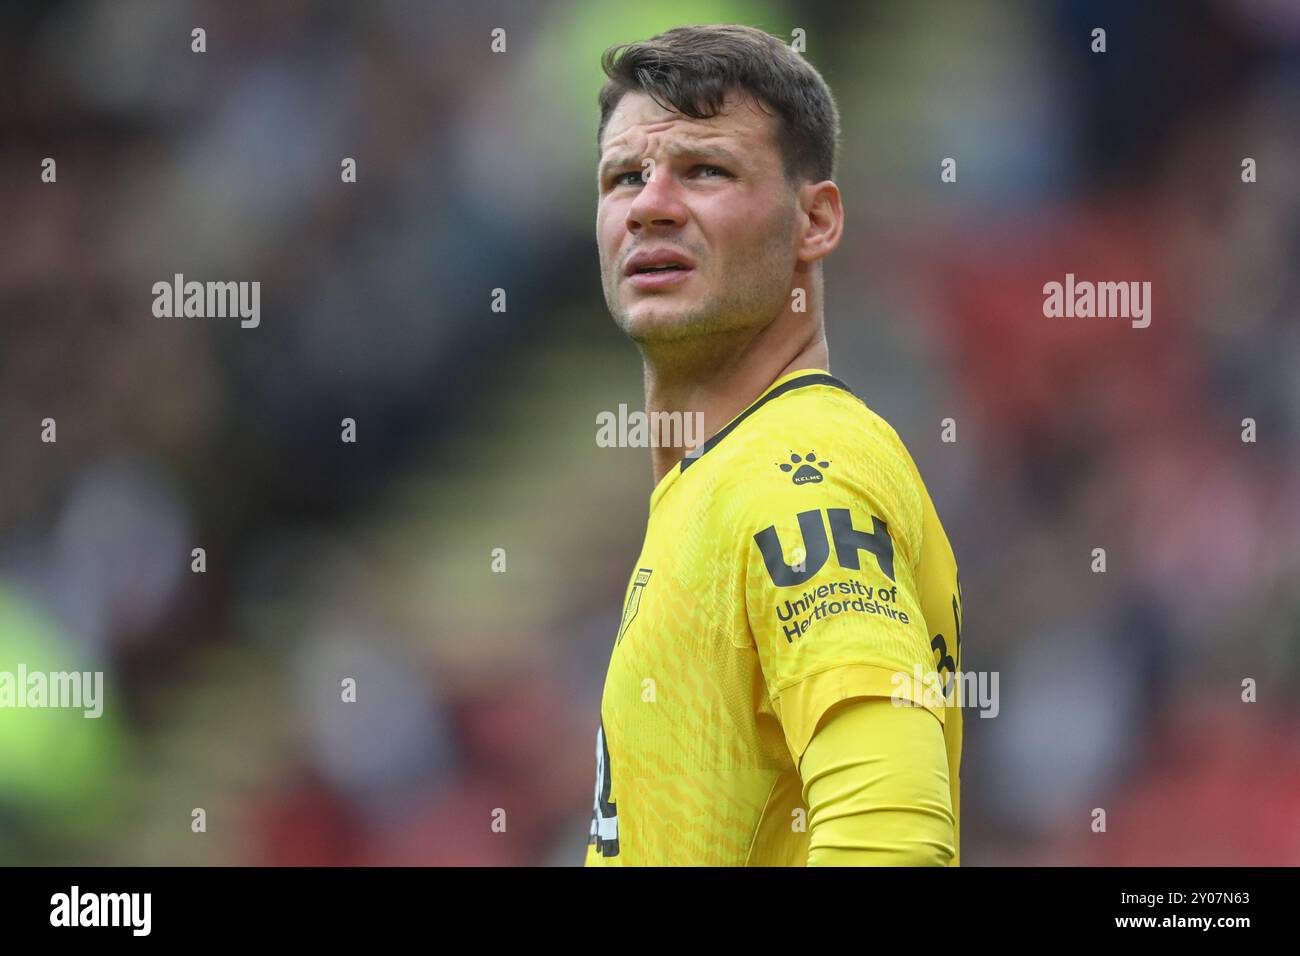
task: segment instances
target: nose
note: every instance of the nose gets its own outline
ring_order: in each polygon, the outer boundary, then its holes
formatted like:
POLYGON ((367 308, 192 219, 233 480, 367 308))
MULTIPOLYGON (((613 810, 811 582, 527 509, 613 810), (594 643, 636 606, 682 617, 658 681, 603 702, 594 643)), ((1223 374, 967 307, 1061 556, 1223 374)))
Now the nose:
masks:
POLYGON ((627 228, 634 233, 645 226, 680 226, 685 220, 685 208, 678 197, 675 184, 669 171, 665 168, 657 168, 643 184, 635 199, 628 208, 627 228))

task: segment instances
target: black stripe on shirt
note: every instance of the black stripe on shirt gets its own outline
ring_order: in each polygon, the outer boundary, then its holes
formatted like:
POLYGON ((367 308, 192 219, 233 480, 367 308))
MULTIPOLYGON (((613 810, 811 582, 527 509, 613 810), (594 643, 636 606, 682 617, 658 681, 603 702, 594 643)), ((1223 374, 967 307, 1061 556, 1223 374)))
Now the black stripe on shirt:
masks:
POLYGON ((680 465, 680 471, 684 472, 689 465, 701 458, 728 435, 747 418, 770 401, 793 390, 816 385, 826 385, 840 389, 853 395, 852 390, 841 381, 827 373, 813 373, 789 380, 765 394, 704 444, 698 454, 692 457, 684 457, 680 465))

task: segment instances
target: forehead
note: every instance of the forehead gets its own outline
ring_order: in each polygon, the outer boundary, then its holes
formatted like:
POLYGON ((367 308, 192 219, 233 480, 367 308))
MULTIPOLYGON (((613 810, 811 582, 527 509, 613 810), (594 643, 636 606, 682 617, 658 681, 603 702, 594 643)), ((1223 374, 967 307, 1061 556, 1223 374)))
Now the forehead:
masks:
POLYGON ((602 145, 602 157, 617 152, 639 152, 662 143, 675 143, 685 145, 731 144, 737 151, 755 156, 774 147, 775 117, 766 111, 751 97, 733 91, 727 94, 721 113, 709 119, 693 119, 659 105, 647 93, 630 91, 622 97, 608 120, 602 145))

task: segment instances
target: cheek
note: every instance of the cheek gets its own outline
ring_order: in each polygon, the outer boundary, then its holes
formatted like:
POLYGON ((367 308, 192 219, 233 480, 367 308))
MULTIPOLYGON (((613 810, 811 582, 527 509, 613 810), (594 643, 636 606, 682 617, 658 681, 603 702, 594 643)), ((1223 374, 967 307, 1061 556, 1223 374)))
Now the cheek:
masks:
POLYGON ((617 253, 620 238, 616 221, 606 211, 602 211, 598 216, 596 227, 598 248, 603 261, 611 260, 617 253))
POLYGON ((731 263, 738 269, 754 271, 763 271, 770 268, 775 238, 773 230, 775 225, 771 220, 756 216, 730 217, 716 223, 714 235, 721 257, 731 263))

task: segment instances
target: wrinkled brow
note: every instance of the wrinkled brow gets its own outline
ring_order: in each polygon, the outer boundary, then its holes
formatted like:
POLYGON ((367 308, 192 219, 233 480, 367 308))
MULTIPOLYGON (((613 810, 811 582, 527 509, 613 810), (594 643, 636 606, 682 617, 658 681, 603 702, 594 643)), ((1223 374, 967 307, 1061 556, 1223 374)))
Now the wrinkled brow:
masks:
MULTIPOLYGON (((734 153, 722 146, 698 143, 672 144, 665 148, 669 156, 676 158, 713 159, 735 166, 743 165, 742 160, 734 153)), ((612 170, 627 167, 641 167, 643 155, 630 152, 621 152, 602 160, 597 177, 603 182, 605 178, 612 170)))

